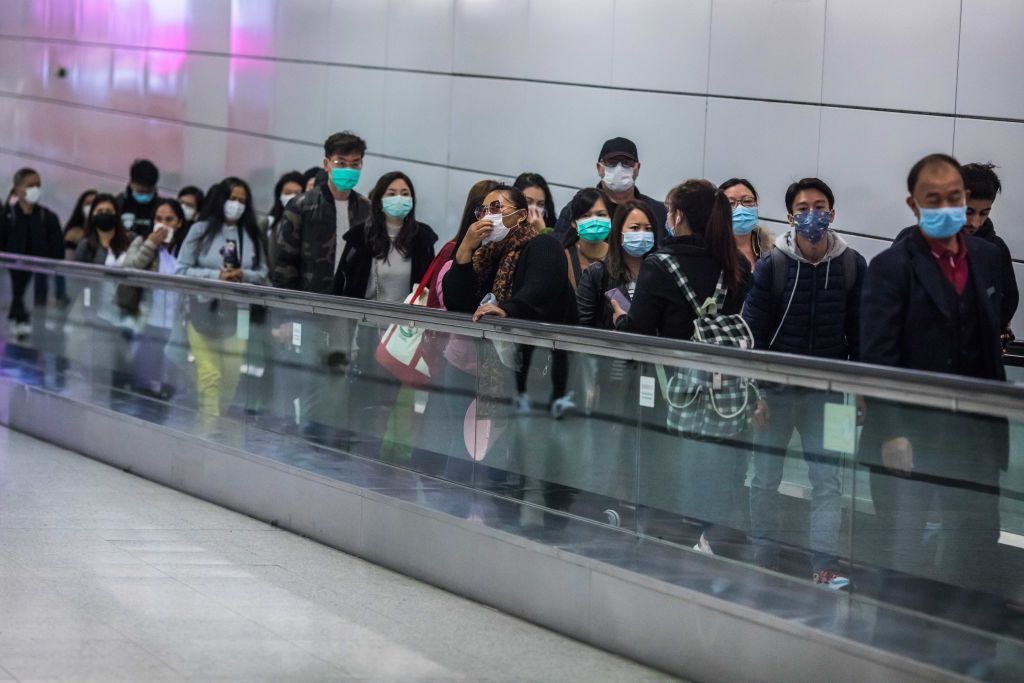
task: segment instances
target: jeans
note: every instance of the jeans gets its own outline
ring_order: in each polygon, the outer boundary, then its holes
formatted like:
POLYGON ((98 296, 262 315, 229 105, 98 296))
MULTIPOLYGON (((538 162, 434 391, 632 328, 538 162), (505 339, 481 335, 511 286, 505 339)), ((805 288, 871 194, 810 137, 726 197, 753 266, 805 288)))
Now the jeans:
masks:
MULTIPOLYGON (((810 510, 809 546, 813 571, 837 570, 841 521, 841 479, 838 453, 824 450, 824 405, 829 402, 842 402, 842 396, 810 390, 789 388, 766 391, 765 397, 770 413, 769 425, 754 429, 753 477, 750 490, 751 533, 755 550, 755 562, 762 567, 778 569, 780 551, 778 537, 784 528, 781 513, 782 496, 778 490, 782 480, 786 450, 794 429, 799 433, 812 490, 810 510)), ((790 529, 795 525, 787 522, 785 528, 790 529)))

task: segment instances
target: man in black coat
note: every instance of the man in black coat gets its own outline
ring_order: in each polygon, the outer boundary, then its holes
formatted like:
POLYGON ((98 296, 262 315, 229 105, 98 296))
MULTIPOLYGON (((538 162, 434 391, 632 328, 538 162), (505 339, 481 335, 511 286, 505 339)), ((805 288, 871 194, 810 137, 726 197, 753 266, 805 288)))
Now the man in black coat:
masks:
MULTIPOLYGON (((39 203, 42 191, 40 174, 30 168, 22 168, 15 173, 13 180, 14 191, 18 201, 0 211, 0 251, 33 256, 63 259, 64 253, 62 232, 58 218, 55 213, 39 203)), ((24 295, 33 274, 25 271, 11 271, 12 297, 8 319, 11 333, 17 337, 25 337, 30 333, 29 314, 24 304, 24 295)), ((35 289, 34 300, 37 307, 45 306, 48 294, 46 274, 38 274, 35 279, 35 289)))
POLYGON ((124 226, 128 230, 139 236, 146 237, 152 232, 153 216, 159 197, 157 187, 159 179, 159 171, 155 164, 147 159, 136 159, 130 168, 129 183, 125 190, 116 198, 124 226))
MULTIPOLYGON (((999 628, 1004 603, 992 593, 999 591, 999 470, 1007 461, 1007 420, 875 400, 870 405, 859 459, 870 469, 878 537, 870 545, 884 568, 882 599, 902 603, 954 621, 991 629, 999 628), (940 519, 941 554, 925 539, 925 527, 936 518, 940 519)), ((907 202, 917 218, 918 230, 895 242, 871 262, 864 283, 861 316, 861 359, 867 363, 1001 381, 1005 379, 1000 342, 1003 283, 999 248, 962 230, 966 220, 966 191, 960 164, 950 156, 938 154, 923 158, 909 173, 907 202)))

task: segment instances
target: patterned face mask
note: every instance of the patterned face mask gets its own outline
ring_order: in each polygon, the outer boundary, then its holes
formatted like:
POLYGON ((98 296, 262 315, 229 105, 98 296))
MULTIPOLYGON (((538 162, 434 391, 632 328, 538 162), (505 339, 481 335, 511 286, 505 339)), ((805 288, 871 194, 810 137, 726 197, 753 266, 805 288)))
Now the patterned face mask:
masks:
POLYGON ((797 233, 805 238, 813 244, 817 244, 825 234, 831 224, 832 216, 832 211, 827 211, 813 210, 794 215, 793 220, 793 225, 797 233))

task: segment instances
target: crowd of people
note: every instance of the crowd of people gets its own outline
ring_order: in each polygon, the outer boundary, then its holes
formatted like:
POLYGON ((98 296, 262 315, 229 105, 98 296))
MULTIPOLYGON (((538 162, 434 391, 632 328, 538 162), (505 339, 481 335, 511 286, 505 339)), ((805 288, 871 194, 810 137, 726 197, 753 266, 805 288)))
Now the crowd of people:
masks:
MULTIPOLYGON (((622 136, 605 141, 596 160, 597 185, 582 189, 558 212, 544 177, 527 171, 510 185, 485 179, 471 186, 455 236, 442 242, 432 228, 417 219, 414 180, 400 171, 381 175, 367 197, 357 191, 367 146, 356 134, 342 131, 326 139, 322 166, 281 175, 268 213, 258 213, 247 181, 230 176, 207 190, 185 186, 175 198, 158 195, 159 169, 147 159, 132 164, 127 187, 117 196, 92 189, 82 192, 63 228, 54 212, 42 205, 41 176, 31 168, 17 170, 8 204, 0 215, 0 251, 399 304, 421 283, 427 287, 426 305, 473 316, 540 321, 1004 381, 1003 354, 1019 299, 1010 253, 988 216, 1002 188, 993 164, 962 164, 946 154, 929 154, 911 167, 907 180, 907 226, 870 264, 834 229, 838 198, 822 178, 800 178, 780 198, 763 198, 750 179, 685 180, 660 201, 643 194, 636 185, 642 166, 636 144, 622 136), (762 201, 784 201, 788 222, 773 232, 758 215, 762 201)), ((783 464, 793 433, 798 433, 812 488, 809 518, 810 577, 834 589, 848 585, 842 562, 841 457, 826 446, 826 411, 847 397, 824 391, 727 379, 679 370, 658 378, 668 409, 665 427, 683 438, 687 476, 676 484, 678 497, 702 501, 688 516, 701 525, 696 549, 713 554, 726 518, 744 507, 758 565, 779 568, 783 464)), ((999 471, 1006 467, 1008 437, 1005 420, 990 419, 981 436, 975 418, 854 398, 851 403, 864 430, 858 457, 870 469, 876 514, 887 535, 891 567, 918 566, 921 531, 937 512, 948 541, 931 574, 963 577, 992 571, 999 530, 999 471), (971 480, 973 487, 935 486, 934 479, 971 480)), ((144 319, 136 363, 153 369, 178 330, 193 357, 200 412, 218 417, 235 396, 246 340, 234 334, 235 311, 228 301, 195 300, 184 309, 172 292, 143 293, 122 286, 110 295, 121 314, 144 319)), ((453 340, 429 357, 430 377, 467 392, 427 406, 459 420, 470 407, 479 421, 534 412, 527 386, 533 348, 492 345, 469 346, 453 340)), ((358 348, 375 348, 380 334, 337 329, 304 344, 304 360, 324 370, 295 391, 311 426, 329 425, 332 378, 344 370, 358 348)), ((550 359, 551 395, 546 409, 556 421, 575 409, 589 411, 597 388, 622 369, 616 364, 577 363, 584 394, 577 406, 568 353, 556 350, 550 359)), ((12 270, 8 338, 25 337, 31 330, 25 298, 32 274, 12 270)), ((167 398, 175 384, 165 371, 148 371, 146 391, 167 398)), ((486 456, 454 444, 458 433, 434 452, 467 451, 467 462, 486 456)), ((38 276, 33 295, 37 306, 48 302, 48 279, 38 276)), ((55 299, 66 304, 67 286, 57 277, 55 299)), ((429 460, 425 446, 412 455, 429 460)))

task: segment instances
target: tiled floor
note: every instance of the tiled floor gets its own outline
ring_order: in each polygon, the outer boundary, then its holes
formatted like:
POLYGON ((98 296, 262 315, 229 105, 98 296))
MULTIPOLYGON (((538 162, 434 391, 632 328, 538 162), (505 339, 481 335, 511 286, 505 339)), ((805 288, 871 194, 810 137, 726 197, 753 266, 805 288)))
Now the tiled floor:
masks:
POLYGON ((325 680, 667 680, 663 675, 331 549, 14 432, 0 429, 0 681, 325 680))

